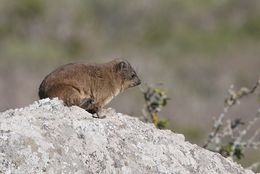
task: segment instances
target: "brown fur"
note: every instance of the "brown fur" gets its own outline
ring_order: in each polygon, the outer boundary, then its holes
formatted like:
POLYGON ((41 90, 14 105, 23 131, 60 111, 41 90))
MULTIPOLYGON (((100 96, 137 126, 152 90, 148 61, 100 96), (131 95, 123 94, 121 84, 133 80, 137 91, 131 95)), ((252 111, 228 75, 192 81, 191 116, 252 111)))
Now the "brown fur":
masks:
POLYGON ((131 66, 126 60, 120 59, 116 59, 112 61, 104 64, 81 64, 77 63, 69 64, 62 66, 58 68, 45 77, 41 84, 39 88, 39 95, 40 99, 49 97, 50 98, 58 97, 60 99, 64 101, 65 105, 69 106, 76 105, 81 107, 92 113, 96 113, 103 107, 115 96, 126 89, 141 84, 140 80, 131 66), (84 103, 85 99, 90 99, 88 103, 84 103))

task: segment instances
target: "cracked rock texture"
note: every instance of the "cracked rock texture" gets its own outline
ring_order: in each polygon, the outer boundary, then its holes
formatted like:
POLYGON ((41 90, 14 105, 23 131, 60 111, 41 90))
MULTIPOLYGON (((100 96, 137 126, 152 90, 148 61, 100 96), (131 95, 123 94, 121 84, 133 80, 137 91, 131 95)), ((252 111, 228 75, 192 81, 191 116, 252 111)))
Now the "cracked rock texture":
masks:
POLYGON ((116 113, 113 109, 104 109, 101 115, 106 115, 106 118, 102 119, 92 118, 92 115, 80 108, 75 106, 71 107, 66 107, 57 99, 50 100, 45 98, 25 108, 10 110, 0 113, 0 173, 75 173, 79 174, 84 173, 132 173, 136 174, 167 173, 178 173, 185 174, 191 173, 208 174, 221 173, 225 174, 230 173, 235 174, 254 173, 244 169, 239 165, 216 154, 185 141, 183 135, 176 134, 168 130, 158 130, 151 124, 144 123, 135 118, 120 113, 116 113))

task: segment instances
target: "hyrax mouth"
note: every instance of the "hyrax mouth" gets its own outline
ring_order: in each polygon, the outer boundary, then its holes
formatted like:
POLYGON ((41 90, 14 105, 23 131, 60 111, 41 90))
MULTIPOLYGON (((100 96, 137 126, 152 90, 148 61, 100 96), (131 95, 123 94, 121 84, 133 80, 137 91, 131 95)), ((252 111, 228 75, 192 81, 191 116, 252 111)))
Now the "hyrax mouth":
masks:
POLYGON ((139 78, 138 80, 131 84, 130 87, 134 87, 140 85, 141 84, 141 80, 139 78))
POLYGON ((140 85, 141 84, 141 80, 139 78, 135 85, 136 86, 140 85))

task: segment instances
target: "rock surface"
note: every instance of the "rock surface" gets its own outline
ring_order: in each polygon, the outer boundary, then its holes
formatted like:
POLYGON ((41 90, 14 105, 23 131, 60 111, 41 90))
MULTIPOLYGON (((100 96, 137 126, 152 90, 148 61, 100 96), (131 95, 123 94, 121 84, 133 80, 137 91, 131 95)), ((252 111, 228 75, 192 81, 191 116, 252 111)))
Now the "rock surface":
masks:
POLYGON ((133 173, 137 174, 166 173, 179 173, 184 174, 193 173, 208 174, 221 173, 225 174, 230 173, 235 174, 254 173, 244 169, 239 165, 222 157, 218 154, 208 151, 198 146, 185 141, 183 135, 175 134, 168 130, 158 130, 151 124, 144 123, 135 118, 115 112, 113 109, 104 109, 102 114, 107 116, 103 119, 97 119, 84 110, 76 106, 70 107, 64 107, 61 101, 54 99, 52 100, 44 99, 24 108, 6 111, 0 114, 0 173, 75 173, 79 174, 84 173, 133 173))

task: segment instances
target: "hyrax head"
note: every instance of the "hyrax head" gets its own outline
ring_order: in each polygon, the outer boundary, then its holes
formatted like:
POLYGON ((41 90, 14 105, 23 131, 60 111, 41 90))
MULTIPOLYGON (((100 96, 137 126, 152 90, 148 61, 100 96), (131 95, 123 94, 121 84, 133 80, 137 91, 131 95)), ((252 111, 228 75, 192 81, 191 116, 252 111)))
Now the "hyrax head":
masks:
POLYGON ((121 59, 117 59, 115 60, 116 62, 115 67, 114 67, 116 72, 119 77, 119 78, 121 81, 121 85, 123 89, 125 89, 136 86, 142 83, 141 82, 141 81, 137 75, 135 71, 127 60, 121 59))

